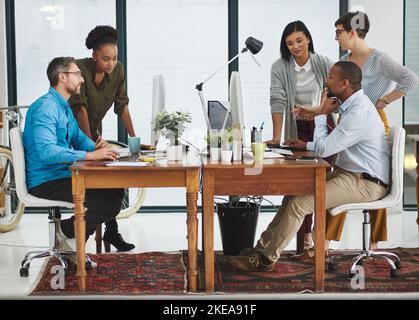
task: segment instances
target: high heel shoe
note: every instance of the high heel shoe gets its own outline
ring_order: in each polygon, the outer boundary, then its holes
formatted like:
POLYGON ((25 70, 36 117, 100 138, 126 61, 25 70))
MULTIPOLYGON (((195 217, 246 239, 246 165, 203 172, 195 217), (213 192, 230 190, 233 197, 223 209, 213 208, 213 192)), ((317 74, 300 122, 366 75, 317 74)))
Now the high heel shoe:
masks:
POLYGON ((125 242, 120 233, 110 233, 105 231, 104 236, 103 234, 103 239, 105 250, 105 252, 110 252, 111 250, 110 245, 112 245, 116 248, 118 252, 124 252, 129 251, 135 248, 135 245, 130 243, 125 242))

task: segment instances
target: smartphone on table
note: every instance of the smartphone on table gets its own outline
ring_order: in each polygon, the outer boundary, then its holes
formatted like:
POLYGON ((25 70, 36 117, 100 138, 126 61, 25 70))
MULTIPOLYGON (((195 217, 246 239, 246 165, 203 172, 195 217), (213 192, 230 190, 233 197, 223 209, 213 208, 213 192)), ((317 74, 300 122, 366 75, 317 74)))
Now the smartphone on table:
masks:
POLYGON ((296 161, 305 162, 318 162, 318 159, 316 157, 312 156, 303 156, 296 158, 296 161))

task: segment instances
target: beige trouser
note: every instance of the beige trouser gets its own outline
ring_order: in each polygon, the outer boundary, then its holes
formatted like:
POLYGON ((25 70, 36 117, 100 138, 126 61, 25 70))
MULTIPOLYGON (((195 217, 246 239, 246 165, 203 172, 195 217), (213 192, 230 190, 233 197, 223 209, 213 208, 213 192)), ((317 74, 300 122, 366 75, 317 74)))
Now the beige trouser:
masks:
MULTIPOLYGON (((301 226, 306 215, 314 212, 314 195, 308 196, 289 196, 285 197, 281 207, 268 227, 262 234, 257 244, 258 250, 266 257, 272 261, 277 261, 281 253, 293 238, 301 226)), ((337 169, 327 175, 326 190, 326 210, 343 204, 374 201, 383 198, 387 192, 385 188, 371 181, 362 179, 359 174, 355 174, 341 169, 337 169)))

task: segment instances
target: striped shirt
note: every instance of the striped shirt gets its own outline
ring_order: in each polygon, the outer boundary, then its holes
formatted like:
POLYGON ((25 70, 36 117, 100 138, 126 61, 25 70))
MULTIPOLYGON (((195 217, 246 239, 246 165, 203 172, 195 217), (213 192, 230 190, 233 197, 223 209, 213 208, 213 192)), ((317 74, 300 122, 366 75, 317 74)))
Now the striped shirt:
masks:
MULTIPOLYGON (((408 92, 416 87, 419 82, 419 78, 411 71, 406 67, 399 64, 388 55, 374 48, 372 52, 362 67, 362 72, 363 76, 362 85, 364 92, 370 99, 375 106, 378 100, 390 92, 392 82, 396 83, 396 86, 395 90, 403 92, 407 94, 408 92)), ((340 61, 349 61, 350 53, 347 53, 341 57, 340 61)))

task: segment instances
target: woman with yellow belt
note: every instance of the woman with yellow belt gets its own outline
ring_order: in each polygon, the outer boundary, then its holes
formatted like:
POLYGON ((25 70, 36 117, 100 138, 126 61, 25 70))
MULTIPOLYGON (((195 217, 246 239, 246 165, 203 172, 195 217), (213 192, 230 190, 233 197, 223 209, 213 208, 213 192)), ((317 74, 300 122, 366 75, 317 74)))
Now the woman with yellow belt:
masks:
MULTIPOLYGON (((118 60, 118 50, 117 46, 118 36, 118 31, 110 26, 97 26, 88 35, 86 39, 86 47, 93 50, 92 58, 78 59, 77 64, 85 81, 81 87, 80 94, 76 94, 71 97, 69 102, 82 131, 94 141, 100 138, 102 131, 102 121, 109 109, 114 105, 114 111, 122 120, 130 136, 135 138, 135 134, 128 106, 129 99, 127 95, 125 81, 125 72, 123 66, 118 60)), ((119 251, 128 251, 134 249, 136 245, 125 242, 118 230, 118 225, 116 219, 105 222, 106 228, 103 237, 106 251, 110 251, 111 244, 119 251)))
MULTIPOLYGON (((390 128, 384 109, 391 103, 407 95, 409 91, 415 88, 419 81, 417 76, 407 68, 399 64, 384 53, 376 49, 370 48, 366 43, 365 39, 370 27, 370 23, 367 14, 360 12, 348 12, 342 16, 335 22, 336 32, 336 39, 343 50, 349 50, 350 52, 341 57, 341 61, 350 61, 356 63, 362 70, 363 75, 362 86, 365 93, 375 105, 384 125, 388 136, 390 128), (396 83, 395 89, 391 91, 392 82, 396 83)), ((385 209, 371 211, 371 233, 371 245, 372 249, 378 249, 378 241, 387 241, 387 217, 385 209)), ((327 220, 328 225, 326 239, 339 241, 346 214, 346 213, 334 217, 330 216, 327 220)))
MULTIPOLYGON (((419 82, 418 78, 412 71, 396 62, 386 54, 367 45, 365 38, 370 28, 370 23, 367 14, 360 12, 349 12, 341 16, 335 23, 336 31, 336 38, 342 50, 347 50, 351 51, 341 57, 341 61, 350 61, 356 63, 362 70, 362 88, 366 94, 374 104, 384 124, 387 134, 389 134, 390 128, 384 109, 393 102, 407 95, 409 91, 415 88, 419 82), (396 85, 395 89, 391 91, 393 81, 396 85)), ((371 249, 378 249, 378 241, 387 241, 387 217, 385 209, 371 211, 371 249)), ((328 247, 330 240, 339 241, 346 216, 346 212, 336 216, 327 215, 326 240, 326 250, 328 247)), ((313 110, 299 110, 295 113, 300 117, 307 117, 322 114, 326 114, 330 111, 319 109, 313 110)))

